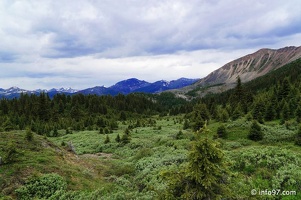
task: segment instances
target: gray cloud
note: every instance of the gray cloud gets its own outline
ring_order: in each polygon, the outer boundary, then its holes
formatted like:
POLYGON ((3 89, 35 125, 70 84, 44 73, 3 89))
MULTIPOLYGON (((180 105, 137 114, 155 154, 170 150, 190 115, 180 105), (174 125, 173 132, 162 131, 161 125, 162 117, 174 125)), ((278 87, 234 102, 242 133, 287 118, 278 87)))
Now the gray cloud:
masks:
MULTIPOLYGON (((278 48, 291 45, 301 46, 301 26, 301 1, 293 0, 284 2, 280 0, 253 1, 221 0, 160 0, 125 0, 121 1, 113 0, 94 1, 90 0, 80 0, 76 1, 66 0, 59 1, 45 0, 38 1, 32 0, 21 1, 1 0, 0 5, 0 36, 1 40, 0 51, 0 62, 2 69, 10 65, 6 70, 11 74, 32 78, 60 77, 62 81, 67 76, 76 79, 77 77, 83 81, 87 76, 96 83, 97 78, 104 74, 111 79, 111 84, 119 78, 132 76, 139 76, 143 78, 145 74, 153 73, 152 77, 161 78, 157 70, 167 71, 165 75, 167 80, 177 75, 167 72, 174 67, 175 73, 202 76, 238 55, 243 55, 236 52, 247 52, 265 47, 272 48, 278 48), (204 60, 218 59, 219 52, 223 52, 222 61, 213 61, 204 65, 204 60), (188 63, 182 63, 176 56, 183 58, 188 63), (211 57, 208 52, 217 55, 211 57), (58 73, 65 73, 66 76, 62 76, 58 73), (197 73, 183 70, 188 69, 197 73)), ((109 84, 109 80, 102 79, 104 84, 109 84)), ((48 80, 43 82, 47 86, 51 84, 48 80)))

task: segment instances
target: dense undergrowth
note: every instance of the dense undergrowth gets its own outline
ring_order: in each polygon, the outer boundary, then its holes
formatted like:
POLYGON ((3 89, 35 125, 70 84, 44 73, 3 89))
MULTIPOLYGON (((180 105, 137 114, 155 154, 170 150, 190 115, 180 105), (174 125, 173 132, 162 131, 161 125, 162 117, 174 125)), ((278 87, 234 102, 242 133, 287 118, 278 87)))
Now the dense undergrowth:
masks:
MULTIPOLYGON (((153 118, 157 124, 136 127, 130 130, 130 142, 126 144, 115 141, 117 135, 122 135, 133 122, 127 121, 119 124, 119 129, 109 134, 101 134, 97 131, 75 131, 71 134, 66 134, 64 130, 59 131, 59 136, 48 138, 34 134, 32 142, 27 140, 25 131, 2 132, 0 143, 1 156, 5 153, 6 141, 10 141, 16 145, 16 151, 13 162, 1 165, 1 194, 4 199, 9 197, 23 199, 41 198, 48 199, 161 199, 168 187, 168 182, 164 177, 164 172, 181 170, 186 163, 194 135, 190 129, 182 130, 184 121, 180 117, 153 118), (111 139, 105 144, 107 135, 111 139), (70 144, 74 147, 71 151, 70 144)), ((264 135, 264 140, 257 142, 248 139, 248 131, 252 123, 242 118, 235 121, 224 123, 229 136, 225 139, 216 137, 216 131, 222 122, 211 121, 208 126, 210 133, 201 137, 215 138, 225 155, 225 160, 231 173, 228 183, 233 199, 257 199, 262 197, 250 194, 252 189, 260 190, 273 189, 284 191, 297 191, 296 195, 282 196, 265 195, 261 198, 299 199, 301 188, 301 172, 300 147, 294 145, 294 137, 298 128, 292 124, 289 129, 277 121, 261 125, 264 135), (279 135, 284 135, 283 139, 279 139, 279 135)))

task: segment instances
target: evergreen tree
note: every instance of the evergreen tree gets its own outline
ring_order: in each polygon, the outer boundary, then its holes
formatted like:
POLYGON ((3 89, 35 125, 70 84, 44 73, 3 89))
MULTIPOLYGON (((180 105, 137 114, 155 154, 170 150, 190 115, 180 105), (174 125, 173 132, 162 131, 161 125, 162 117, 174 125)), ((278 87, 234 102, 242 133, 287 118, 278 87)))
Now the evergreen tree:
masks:
POLYGON ((220 121, 225 122, 227 122, 229 119, 229 114, 227 110, 226 109, 222 109, 220 114, 219 117, 220 121))
POLYGON ((254 141, 258 141, 263 139, 263 133, 260 126, 256 120, 253 120, 248 136, 249 139, 254 141))
POLYGON ((218 137, 225 139, 227 138, 227 134, 226 127, 223 125, 222 125, 218 127, 217 132, 218 137))
POLYGON ((106 138, 104 142, 106 144, 110 142, 110 139, 108 135, 106 135, 106 138))
POLYGON ((240 117, 243 116, 243 111, 241 106, 241 102, 240 104, 239 102, 234 110, 233 114, 232 115, 232 120, 236 120, 240 117))
POLYGON ((126 115, 124 111, 123 110, 120 114, 120 118, 119 116, 120 121, 126 121, 127 119, 126 115))
POLYGON ((185 130, 189 128, 189 122, 186 118, 183 125, 183 130, 185 130))
POLYGON ((32 141, 33 139, 33 134, 30 128, 27 128, 26 131, 25 135, 25 139, 28 141, 32 141))
POLYGON ((115 141, 119 143, 120 141, 121 143, 121 139, 119 134, 118 133, 115 139, 115 141))
POLYGON ((295 112, 296 121, 299 123, 301 122, 301 107, 299 104, 295 112))
POLYGON ((282 109, 282 113, 281 117, 282 115, 282 120, 285 121, 289 119, 290 117, 290 111, 289 106, 287 102, 285 102, 282 109))
POLYGON ((126 144, 130 143, 131 138, 130 138, 129 134, 123 134, 122 139, 121 137, 121 142, 122 144, 126 144))
MULTIPOLYGON (((185 168, 178 172, 173 174, 170 180, 169 189, 169 193, 168 198, 173 199, 189 199, 193 200, 212 199, 217 199, 226 198, 230 196, 229 190, 226 184, 227 182, 227 173, 228 171, 223 161, 223 152, 217 147, 219 144, 208 138, 202 139, 198 136, 201 134, 196 134, 196 141, 194 141, 192 145, 192 149, 189 154, 188 162, 185 168)), ((205 124, 204 127, 199 131, 203 134, 208 134, 209 130, 207 128, 205 124)))
POLYGON ((301 146, 301 125, 299 125, 297 134, 296 135, 295 140, 295 144, 299 146, 301 146))
POLYGON ((276 115, 275 107, 271 102, 267 107, 264 118, 266 121, 271 121, 271 120, 275 119, 276 115))

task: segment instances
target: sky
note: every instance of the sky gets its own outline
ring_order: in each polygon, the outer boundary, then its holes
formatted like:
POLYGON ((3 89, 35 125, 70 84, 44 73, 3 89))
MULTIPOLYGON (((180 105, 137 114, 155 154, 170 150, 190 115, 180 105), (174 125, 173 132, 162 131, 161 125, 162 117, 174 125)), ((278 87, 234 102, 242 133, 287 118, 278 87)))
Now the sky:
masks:
POLYGON ((179 0, 62 0, 58 1, 50 0, 0 0, 0 88, 7 88, 15 86, 25 89, 46 89, 66 87, 81 89, 97 86, 110 86, 119 81, 134 77, 143 80, 151 82, 159 80, 174 80, 182 77, 191 78, 201 78, 230 61, 264 48, 278 49, 287 46, 301 46, 301 0, 295 0, 179 0))

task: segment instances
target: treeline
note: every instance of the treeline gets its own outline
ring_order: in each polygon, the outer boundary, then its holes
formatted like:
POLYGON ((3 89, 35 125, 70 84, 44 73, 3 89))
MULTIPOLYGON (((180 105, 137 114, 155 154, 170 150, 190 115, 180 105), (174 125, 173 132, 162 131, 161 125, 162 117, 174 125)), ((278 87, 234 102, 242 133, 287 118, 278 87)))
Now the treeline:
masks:
POLYGON ((62 94, 57 94, 51 100, 46 93, 42 93, 39 95, 33 95, 23 94, 19 97, 11 100, 5 99, 0 99, 0 124, 2 129, 6 131, 12 130, 23 129, 29 127, 34 131, 40 134, 50 135, 53 130, 62 129, 80 130, 89 129, 107 128, 111 130, 117 128, 117 121, 129 118, 144 117, 160 113, 162 109, 159 105, 150 98, 137 94, 111 96, 84 95, 80 94, 69 96, 62 94))
POLYGON ((244 116, 251 120, 255 120, 261 123, 274 120, 279 119, 281 124, 287 123, 289 125, 290 120, 295 118, 295 122, 300 123, 301 121, 301 58, 291 63, 262 77, 259 78, 245 84, 242 84, 240 78, 238 77, 236 86, 235 88, 221 94, 214 94, 208 95, 200 100, 191 113, 187 115, 187 119, 190 119, 190 127, 197 130, 203 126, 205 121, 209 121, 212 119, 223 122, 227 122, 229 120, 234 120, 244 116))
POLYGON ((192 111, 193 105, 171 93, 152 94, 144 94, 140 93, 125 95, 120 94, 115 96, 108 95, 104 96, 76 94, 71 96, 63 94, 57 94, 51 99, 46 92, 39 95, 31 94, 21 94, 19 98, 9 99, 4 98, 0 100, 0 129, 4 131, 17 130, 22 130, 29 128, 33 131, 39 134, 45 134, 48 136, 57 136, 57 130, 64 129, 68 132, 74 130, 97 130, 102 129, 106 132, 111 131, 118 128, 118 121, 125 121, 129 119, 145 118, 155 115, 165 116, 169 114, 174 115, 181 113, 188 113, 192 111))

